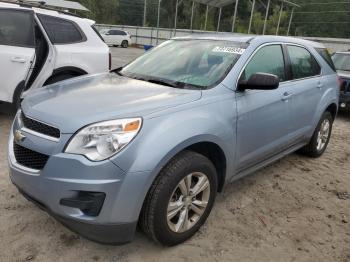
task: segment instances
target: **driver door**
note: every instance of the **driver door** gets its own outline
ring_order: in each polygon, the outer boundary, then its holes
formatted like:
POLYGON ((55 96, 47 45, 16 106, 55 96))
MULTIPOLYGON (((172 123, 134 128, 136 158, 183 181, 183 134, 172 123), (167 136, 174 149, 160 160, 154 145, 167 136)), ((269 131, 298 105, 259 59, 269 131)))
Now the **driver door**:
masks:
POLYGON ((34 30, 34 14, 31 10, 2 9, 1 7, 0 12, 0 78, 2 82, 0 90, 0 101, 12 102, 14 93, 17 87, 19 88, 23 87, 26 80, 29 76, 30 67, 34 61, 35 53, 34 30))
POLYGON ((252 90, 238 91, 237 96, 237 110, 238 114, 237 129, 237 173, 241 172, 277 154, 287 147, 290 141, 289 137, 290 129, 290 111, 291 107, 290 104, 291 90, 288 83, 286 83, 287 77, 282 46, 277 44, 262 47, 256 52, 246 66, 241 76, 240 80, 247 80, 252 75, 256 73, 268 73, 276 75, 280 78, 280 87, 274 90, 252 90))

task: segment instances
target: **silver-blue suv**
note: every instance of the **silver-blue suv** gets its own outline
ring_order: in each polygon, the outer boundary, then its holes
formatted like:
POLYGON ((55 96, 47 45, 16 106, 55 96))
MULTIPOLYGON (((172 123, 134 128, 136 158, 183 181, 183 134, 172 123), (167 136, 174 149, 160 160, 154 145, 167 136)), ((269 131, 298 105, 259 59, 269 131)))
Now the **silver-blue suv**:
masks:
POLYGON ((321 157, 330 139, 333 121, 337 113, 339 96, 338 80, 331 61, 320 44, 292 38, 268 36, 237 36, 221 34, 214 36, 203 35, 178 38, 165 42, 124 67, 105 74, 91 75, 54 84, 39 90, 35 90, 25 98, 14 121, 8 147, 11 179, 22 194, 39 205, 71 229, 92 240, 107 243, 120 243, 132 241, 137 225, 151 238, 165 245, 176 245, 191 237, 205 222, 213 206, 216 194, 222 190, 225 184, 242 177, 288 154, 298 150, 311 157, 321 157))

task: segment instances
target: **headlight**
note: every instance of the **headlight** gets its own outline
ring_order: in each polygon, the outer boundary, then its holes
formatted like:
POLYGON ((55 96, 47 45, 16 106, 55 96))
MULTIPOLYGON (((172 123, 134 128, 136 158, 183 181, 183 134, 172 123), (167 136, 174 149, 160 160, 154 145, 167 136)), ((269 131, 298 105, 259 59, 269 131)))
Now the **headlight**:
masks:
POLYGON ((73 138, 68 145, 65 151, 67 153, 83 155, 93 161, 102 161, 114 155, 127 145, 137 134, 141 128, 142 120, 141 118, 133 118, 131 119, 126 119, 107 121, 94 124, 88 126, 79 131, 73 138))

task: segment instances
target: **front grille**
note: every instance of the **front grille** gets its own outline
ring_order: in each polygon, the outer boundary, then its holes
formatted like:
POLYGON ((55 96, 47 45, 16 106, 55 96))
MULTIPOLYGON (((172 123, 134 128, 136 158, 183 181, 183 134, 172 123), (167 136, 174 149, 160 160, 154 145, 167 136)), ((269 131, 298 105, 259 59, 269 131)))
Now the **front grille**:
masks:
POLYGON ((39 170, 43 169, 46 164, 48 160, 49 156, 31 150, 14 143, 13 146, 14 155, 18 164, 28 168, 39 170))
POLYGON ((24 126, 25 127, 29 129, 44 135, 56 138, 60 138, 60 130, 56 128, 40 122, 27 117, 22 113, 21 116, 22 121, 24 126))
POLYGON ((340 90, 344 92, 350 92, 350 79, 342 78, 341 79, 341 85, 340 90))

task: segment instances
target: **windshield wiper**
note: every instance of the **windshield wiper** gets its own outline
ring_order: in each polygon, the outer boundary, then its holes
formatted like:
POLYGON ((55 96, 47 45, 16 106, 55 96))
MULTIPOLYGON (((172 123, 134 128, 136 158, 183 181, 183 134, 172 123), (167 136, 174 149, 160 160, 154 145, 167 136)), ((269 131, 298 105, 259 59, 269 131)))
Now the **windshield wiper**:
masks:
POLYGON ((129 77, 134 79, 151 83, 163 85, 176 88, 177 87, 179 87, 173 81, 169 81, 161 79, 153 78, 143 77, 133 76, 129 76, 129 77))
POLYGON ((117 68, 110 71, 118 75, 123 76, 125 76, 120 72, 123 68, 124 67, 121 67, 117 68))
POLYGON ((127 77, 133 79, 147 82, 157 84, 171 87, 175 88, 179 88, 183 89, 187 87, 195 87, 194 85, 188 84, 181 82, 169 80, 164 79, 147 77, 132 75, 126 74, 122 74, 120 71, 124 68, 122 67, 110 71, 117 74, 121 76, 127 77))
POLYGON ((157 79, 144 79, 144 81, 145 81, 156 84, 165 85, 171 87, 177 87, 177 85, 171 82, 165 80, 157 79))

